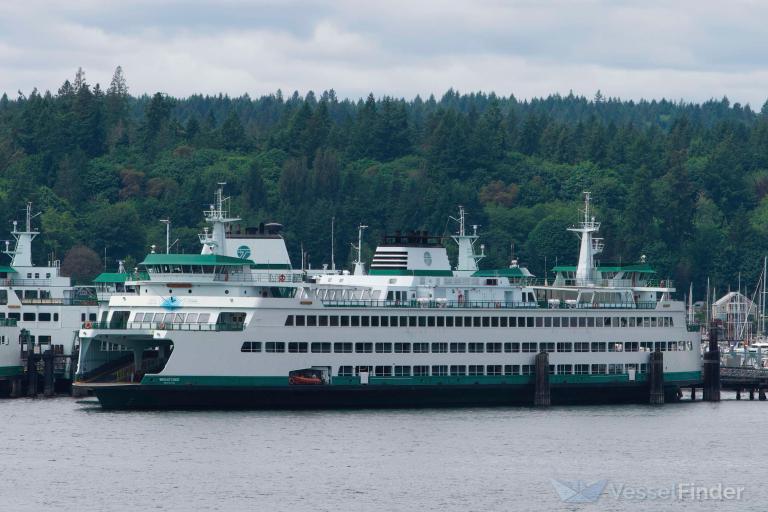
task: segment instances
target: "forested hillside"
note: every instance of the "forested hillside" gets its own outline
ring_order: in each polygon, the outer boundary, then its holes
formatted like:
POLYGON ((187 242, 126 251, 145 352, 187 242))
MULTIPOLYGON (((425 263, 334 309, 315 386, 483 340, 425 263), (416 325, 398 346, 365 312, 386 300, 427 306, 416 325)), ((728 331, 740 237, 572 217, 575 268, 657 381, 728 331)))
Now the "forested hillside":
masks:
POLYGON ((231 98, 226 96, 174 98, 161 94, 133 97, 119 68, 106 88, 88 82, 83 71, 51 93, 34 91, 0 99, 0 216, 4 239, 10 238, 7 220, 20 219, 27 199, 43 214, 34 221, 43 229, 36 260, 45 261, 51 252, 61 259, 73 245, 85 244, 114 266, 118 257, 140 262, 152 243, 164 247, 164 226, 158 220, 170 217, 178 251, 197 252, 203 210, 209 204, 217 182, 226 181, 233 212, 242 215, 244 225, 273 220, 286 224, 285 236, 296 265, 302 243, 314 267, 330 261, 330 223, 336 217, 336 262, 348 262, 358 222, 367 223, 365 254, 368 258, 383 232, 399 229, 426 229, 444 235, 455 230, 446 218, 464 204, 471 223, 479 224, 488 255, 482 266, 507 266, 513 243, 517 257, 537 275, 544 276, 545 265, 576 261, 578 241, 564 229, 576 220, 581 191, 591 190, 606 243, 601 263, 636 262, 643 253, 664 277, 676 278, 680 290, 692 279, 700 296, 708 275, 721 290, 737 280, 755 282, 768 243, 768 102, 759 112, 725 99, 698 104, 665 101, 622 101, 597 94, 591 99, 572 95, 520 101, 507 91, 468 94, 450 90, 440 97, 404 99, 374 96, 355 101, 337 98, 333 92, 231 98))

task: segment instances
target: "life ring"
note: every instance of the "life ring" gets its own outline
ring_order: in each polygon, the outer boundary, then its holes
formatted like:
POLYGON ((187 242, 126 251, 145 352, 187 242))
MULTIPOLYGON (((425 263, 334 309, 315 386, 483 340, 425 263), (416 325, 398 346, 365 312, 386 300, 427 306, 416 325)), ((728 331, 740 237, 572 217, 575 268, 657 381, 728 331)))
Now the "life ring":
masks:
POLYGON ((90 321, 86 321, 88 322, 85 322, 84 327, 86 329, 91 329, 92 327, 92 323, 90 321))
POLYGON ((280 274, 278 277, 279 282, 284 282, 286 280, 286 276, 284 274, 280 274))

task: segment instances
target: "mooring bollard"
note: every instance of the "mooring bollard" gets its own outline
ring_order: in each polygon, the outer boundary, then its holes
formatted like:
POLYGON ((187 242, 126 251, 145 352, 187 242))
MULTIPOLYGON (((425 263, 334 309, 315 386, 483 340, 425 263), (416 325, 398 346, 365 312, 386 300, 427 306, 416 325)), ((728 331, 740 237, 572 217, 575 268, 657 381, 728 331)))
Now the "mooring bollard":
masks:
POLYGON ((754 400, 754 390, 755 389, 751 388, 749 390, 749 400, 754 400))
POLYGON ((545 407, 551 405, 549 374, 548 352, 541 352, 535 356, 535 383, 534 406, 539 407, 545 407))
POLYGON ((736 400, 741 400, 741 389, 737 389, 736 392, 736 400))
POLYGON ((658 350, 650 354, 649 369, 649 403, 653 405, 659 405, 664 404, 664 385, 663 362, 663 353, 658 350))
POLYGON ((763 388, 759 388, 758 393, 758 398, 760 401, 764 401, 766 400, 766 396, 765 389, 763 388))

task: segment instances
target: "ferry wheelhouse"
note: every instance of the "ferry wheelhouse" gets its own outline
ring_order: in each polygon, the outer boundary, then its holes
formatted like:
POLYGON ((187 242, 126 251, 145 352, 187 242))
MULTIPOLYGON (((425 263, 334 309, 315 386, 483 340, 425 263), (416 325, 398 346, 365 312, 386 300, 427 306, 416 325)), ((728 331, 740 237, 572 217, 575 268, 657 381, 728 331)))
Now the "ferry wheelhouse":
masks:
POLYGON ((353 407, 495 404, 532 404, 535 357, 539 352, 548 352, 552 403, 648 402, 648 361, 652 351, 664 351, 664 391, 673 400, 681 387, 701 381, 700 334, 687 326, 684 303, 671 299, 672 283, 659 281, 648 264, 607 268, 595 267, 594 257, 602 248, 602 241, 592 236, 600 227, 590 216, 587 194, 583 221, 571 229, 580 237, 580 258, 575 268, 557 267, 554 283, 537 279, 515 263, 501 270, 479 270, 477 263, 484 254, 476 252, 477 233, 466 234, 463 210, 454 239, 460 248, 456 267, 452 267, 442 240, 420 231, 384 237, 366 274, 359 258, 354 272, 309 274, 293 268, 278 229, 234 230, 220 189, 214 206, 205 214, 212 230, 201 235, 202 255, 149 254, 140 268, 147 273, 130 281, 133 292, 112 295, 98 322, 84 324, 80 332, 79 386, 92 389, 104 408, 353 407))

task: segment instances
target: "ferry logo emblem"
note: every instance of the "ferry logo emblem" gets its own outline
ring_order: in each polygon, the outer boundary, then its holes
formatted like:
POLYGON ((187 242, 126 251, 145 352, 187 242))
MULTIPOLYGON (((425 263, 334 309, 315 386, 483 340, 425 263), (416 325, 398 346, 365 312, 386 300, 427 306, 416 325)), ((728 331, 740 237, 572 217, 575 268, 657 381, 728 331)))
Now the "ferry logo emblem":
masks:
POLYGON ((561 500, 567 503, 589 503, 596 502, 603 492, 607 484, 607 480, 601 480, 588 484, 582 481, 565 481, 552 479, 551 482, 561 500))
POLYGON ((430 266, 432 262, 432 257, 430 253, 431 252, 426 251, 423 256, 424 262, 427 266, 430 266))
POLYGON ((166 310, 172 311, 181 307, 181 301, 175 297, 172 296, 162 300, 161 307, 166 310))
POLYGON ((245 245, 240 245, 237 250, 237 254, 238 258, 242 259, 246 259, 250 257, 251 253, 251 251, 249 247, 245 245))

